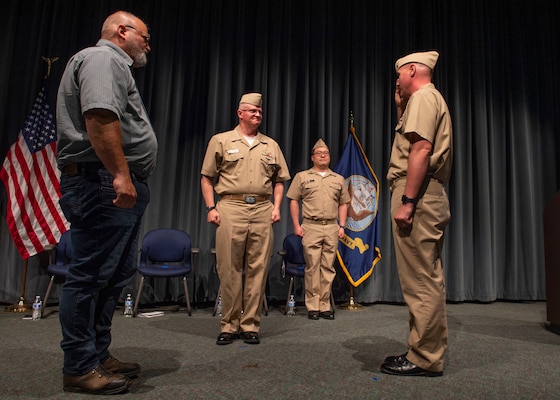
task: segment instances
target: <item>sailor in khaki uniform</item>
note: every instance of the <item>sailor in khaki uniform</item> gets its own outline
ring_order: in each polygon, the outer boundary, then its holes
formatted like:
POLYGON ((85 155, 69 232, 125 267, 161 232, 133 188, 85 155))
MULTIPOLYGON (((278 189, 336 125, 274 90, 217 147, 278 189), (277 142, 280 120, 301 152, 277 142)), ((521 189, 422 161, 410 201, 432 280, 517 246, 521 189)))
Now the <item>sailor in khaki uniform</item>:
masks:
POLYGON ((305 301, 309 319, 317 320, 321 317, 327 319, 334 319, 334 313, 331 309, 330 299, 332 283, 336 275, 334 266, 334 262, 339 239, 344 236, 344 226, 346 222, 348 205, 351 199, 343 177, 329 169, 330 159, 329 149, 323 140, 319 139, 313 147, 311 158, 314 167, 297 173, 288 189, 287 196, 290 200, 290 212, 294 228, 294 233, 302 238, 303 249, 306 262, 305 277, 305 301), (300 226, 300 215, 299 204, 301 200, 303 222, 300 226))
POLYGON ((382 372, 398 375, 439 376, 443 375, 443 359, 447 346, 448 331, 445 306, 446 301, 442 260, 441 255, 445 229, 450 219, 450 210, 445 185, 449 182, 452 164, 452 128, 450 114, 444 98, 431 82, 433 70, 440 54, 434 51, 410 54, 398 60, 395 65, 398 77, 396 83, 395 98, 398 119, 387 178, 392 192, 391 209, 396 259, 402 292, 410 313, 410 334, 408 340, 408 351, 402 355, 387 357, 381 368, 382 372))
POLYGON ((237 113, 239 124, 232 130, 214 135, 209 141, 201 170, 201 188, 207 211, 207 221, 216 225, 216 251, 217 271, 220 279, 223 315, 221 322, 221 333, 218 337, 217 344, 230 344, 239 334, 245 343, 258 344, 262 303, 272 251, 273 233, 272 224, 280 220, 280 208, 284 193, 284 181, 291 179, 286 162, 278 143, 258 131, 262 118, 262 94, 250 93, 242 96, 237 113), (214 191, 221 199, 215 204, 214 191))

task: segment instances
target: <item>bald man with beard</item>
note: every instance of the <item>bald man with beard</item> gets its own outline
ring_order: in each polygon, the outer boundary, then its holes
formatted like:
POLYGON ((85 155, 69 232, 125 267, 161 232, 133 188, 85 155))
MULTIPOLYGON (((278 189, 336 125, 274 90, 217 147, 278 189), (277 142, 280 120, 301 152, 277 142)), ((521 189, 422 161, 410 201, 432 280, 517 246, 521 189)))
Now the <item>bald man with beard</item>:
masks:
POLYGON ((65 391, 98 394, 116 394, 127 390, 133 377, 137 376, 141 369, 139 364, 119 361, 110 354, 112 317, 122 291, 131 281, 136 271, 137 238, 141 219, 150 197, 146 181, 154 169, 157 155, 157 140, 130 68, 145 67, 150 49, 150 36, 146 24, 139 18, 125 11, 119 11, 109 16, 102 25, 101 38, 96 45, 80 51, 69 60, 60 83, 57 101, 57 160, 61 175, 61 207, 71 226, 73 257, 60 298, 59 316, 62 330, 61 346, 64 352, 63 387, 65 391))

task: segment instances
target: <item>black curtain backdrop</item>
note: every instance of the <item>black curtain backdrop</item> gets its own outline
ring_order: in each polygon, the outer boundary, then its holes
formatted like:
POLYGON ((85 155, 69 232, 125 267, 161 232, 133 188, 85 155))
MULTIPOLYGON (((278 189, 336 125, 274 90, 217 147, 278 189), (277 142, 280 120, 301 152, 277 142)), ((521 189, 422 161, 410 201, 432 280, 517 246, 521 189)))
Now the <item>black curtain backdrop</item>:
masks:
MULTIPOLYGON (((242 92, 262 91, 265 111, 262 131, 276 139, 284 151, 292 175, 310 165, 309 149, 320 136, 330 145, 333 167, 347 139, 350 112, 354 115, 357 134, 381 183, 379 215, 382 258, 371 277, 354 291, 356 302, 402 301, 393 252, 389 211, 390 195, 385 179, 396 119, 393 100, 396 59, 412 51, 435 49, 441 54, 433 80, 448 101, 454 125, 454 168, 449 190, 452 214, 444 251, 448 299, 452 301, 541 300, 546 298, 545 289, 542 212, 559 187, 559 76, 553 69, 559 63, 559 16, 556 0, 511 1, 455 0, 412 1, 332 0, 200 0, 118 1, 4 0, 0 23, 3 34, 0 43, 0 156, 3 160, 10 146, 14 143, 47 72, 42 56, 59 57, 52 70, 50 84, 52 102, 65 64, 73 53, 97 42, 103 20, 118 9, 129 10, 147 22, 153 39, 148 65, 135 74, 160 142, 158 165, 149 182, 153 197, 144 219, 142 234, 151 229, 165 227, 185 229, 202 252, 195 259, 195 302, 213 301, 218 286, 210 250, 214 245, 214 228, 207 223, 199 186, 202 157, 211 134, 232 128, 236 123, 235 110, 242 92)), ((6 229, 6 191, 0 188, 0 302, 15 303, 22 287, 23 264, 6 229)), ((44 252, 30 259, 26 287, 27 298, 45 292, 48 280, 45 269, 47 258, 44 252)), ((143 301, 181 300, 180 282, 163 283, 151 281, 143 301)), ((272 257, 268 288, 270 299, 285 299, 288 283, 280 276, 280 256, 272 257)), ((287 204, 284 200, 282 219, 275 227, 275 248, 279 251, 283 237, 292 231, 287 204)), ((348 283, 341 272, 336 281, 335 293, 338 301, 348 300, 348 283)), ((136 292, 134 283, 128 291, 136 292)))

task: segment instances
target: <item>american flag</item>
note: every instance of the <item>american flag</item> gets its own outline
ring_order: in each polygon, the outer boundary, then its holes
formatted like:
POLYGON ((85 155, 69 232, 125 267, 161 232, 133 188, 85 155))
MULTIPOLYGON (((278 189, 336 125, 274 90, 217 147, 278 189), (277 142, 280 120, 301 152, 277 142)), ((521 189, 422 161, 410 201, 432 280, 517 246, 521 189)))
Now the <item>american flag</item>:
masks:
POLYGON ((7 208, 6 217, 8 228, 22 259, 26 259, 44 250, 47 245, 58 243, 61 235, 70 227, 60 208, 58 201, 60 197, 60 177, 56 162, 56 146, 57 136, 53 114, 51 113, 46 92, 47 80, 45 80, 43 87, 36 99, 32 110, 25 122, 16 142, 11 146, 0 170, 0 178, 6 187, 7 197, 7 208))

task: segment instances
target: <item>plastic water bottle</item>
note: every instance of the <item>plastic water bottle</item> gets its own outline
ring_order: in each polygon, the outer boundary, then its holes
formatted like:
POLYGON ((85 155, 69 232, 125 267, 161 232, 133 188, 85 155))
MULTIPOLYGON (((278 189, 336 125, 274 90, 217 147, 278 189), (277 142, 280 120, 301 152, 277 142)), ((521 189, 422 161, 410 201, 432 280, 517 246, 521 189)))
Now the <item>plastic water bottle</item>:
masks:
POLYGON ((222 307, 221 294, 218 298, 218 300, 216 310, 216 315, 218 316, 222 316, 222 307))
POLYGON ((37 320, 41 319, 42 309, 42 300, 41 300, 39 295, 37 295, 34 302, 32 306, 32 320, 37 320))
POLYGON ((290 298, 288 302, 288 308, 286 314, 288 316, 293 316, 296 314, 295 309, 295 301, 293 293, 291 296, 290 294, 290 298))
POLYGON ((122 313, 126 316, 124 317, 132 317, 133 315, 133 301, 131 295, 132 294, 127 294, 125 302, 124 312, 122 313))

